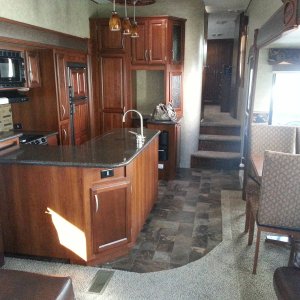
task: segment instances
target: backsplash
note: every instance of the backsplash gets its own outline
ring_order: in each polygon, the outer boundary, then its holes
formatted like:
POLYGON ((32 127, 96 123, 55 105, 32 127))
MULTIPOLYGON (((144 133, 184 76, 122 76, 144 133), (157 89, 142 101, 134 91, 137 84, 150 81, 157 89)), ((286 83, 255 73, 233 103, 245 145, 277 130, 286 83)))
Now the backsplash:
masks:
POLYGON ((13 129, 12 113, 11 106, 10 104, 3 104, 1 105, 0 106, 0 131, 8 131, 12 129, 13 129))

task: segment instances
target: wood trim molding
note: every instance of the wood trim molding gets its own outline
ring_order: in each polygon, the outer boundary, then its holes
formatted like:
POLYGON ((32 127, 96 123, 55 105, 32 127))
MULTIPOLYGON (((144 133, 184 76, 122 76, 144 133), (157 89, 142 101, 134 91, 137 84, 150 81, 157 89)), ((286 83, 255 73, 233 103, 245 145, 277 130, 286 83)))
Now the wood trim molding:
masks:
POLYGON ((0 18, 0 41, 2 42, 24 44, 24 45, 46 47, 54 46, 55 47, 72 49, 87 52, 88 50, 88 38, 82 38, 59 32, 52 30, 46 29, 32 25, 11 20, 4 18, 0 18))

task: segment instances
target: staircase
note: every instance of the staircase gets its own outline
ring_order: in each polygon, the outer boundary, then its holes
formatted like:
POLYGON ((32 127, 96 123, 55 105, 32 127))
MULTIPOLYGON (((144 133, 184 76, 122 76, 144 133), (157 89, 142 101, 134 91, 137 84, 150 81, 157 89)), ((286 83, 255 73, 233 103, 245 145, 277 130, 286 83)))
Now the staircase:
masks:
POLYGON ((191 168, 222 169, 238 169, 240 161, 240 148, 241 144, 240 131, 240 122, 229 115, 229 113, 213 113, 215 114, 210 114, 201 121, 198 151, 192 154, 191 159, 191 168))

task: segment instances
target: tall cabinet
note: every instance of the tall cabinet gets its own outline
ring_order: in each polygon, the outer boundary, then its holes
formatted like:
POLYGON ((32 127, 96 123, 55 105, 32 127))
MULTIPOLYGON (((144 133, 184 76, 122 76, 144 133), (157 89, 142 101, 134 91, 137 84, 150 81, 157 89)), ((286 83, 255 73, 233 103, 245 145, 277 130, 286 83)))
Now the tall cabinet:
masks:
MULTIPOLYGON (((92 59, 93 70, 94 106, 94 117, 98 133, 103 133, 115 128, 123 127, 122 118, 125 110, 137 108, 133 83, 133 73, 140 70, 151 71, 159 71, 163 72, 163 94, 160 98, 160 102, 168 103, 172 102, 179 116, 182 116, 183 96, 183 75, 185 19, 166 16, 157 16, 153 17, 137 17, 139 37, 132 39, 128 36, 124 36, 119 32, 110 32, 108 25, 108 19, 90 19, 92 59)), ((127 120, 125 126, 131 126, 130 120, 127 120)))
POLYGON ((90 23, 91 29, 92 54, 93 76, 94 97, 95 101, 94 106, 94 115, 96 127, 96 133, 104 133, 114 128, 122 128, 122 117, 125 111, 131 108, 130 100, 129 81, 130 43, 130 37, 125 37, 119 32, 110 32, 108 25, 108 19, 91 19, 90 23))

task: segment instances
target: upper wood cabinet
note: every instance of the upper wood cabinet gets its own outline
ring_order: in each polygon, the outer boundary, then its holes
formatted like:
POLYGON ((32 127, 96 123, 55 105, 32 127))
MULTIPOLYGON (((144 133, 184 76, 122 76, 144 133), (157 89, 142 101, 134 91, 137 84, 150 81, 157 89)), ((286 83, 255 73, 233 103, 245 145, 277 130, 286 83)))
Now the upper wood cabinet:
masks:
POLYGON ((40 63, 39 56, 39 52, 37 51, 26 51, 26 61, 27 81, 27 86, 30 88, 40 87, 41 85, 40 63))
MULTIPOLYGON (((102 53, 110 53, 114 52, 123 53, 126 51, 126 38, 122 35, 121 31, 110 31, 109 26, 109 20, 107 19, 91 19, 91 29, 93 37, 92 38, 97 40, 96 48, 95 50, 102 53)), ((128 37, 129 40, 131 38, 129 37, 128 37)))
POLYGON ((132 39, 132 64, 165 64, 167 61, 167 20, 164 18, 149 18, 151 19, 143 18, 137 18, 138 25, 138 29, 139 37, 132 39))

